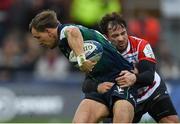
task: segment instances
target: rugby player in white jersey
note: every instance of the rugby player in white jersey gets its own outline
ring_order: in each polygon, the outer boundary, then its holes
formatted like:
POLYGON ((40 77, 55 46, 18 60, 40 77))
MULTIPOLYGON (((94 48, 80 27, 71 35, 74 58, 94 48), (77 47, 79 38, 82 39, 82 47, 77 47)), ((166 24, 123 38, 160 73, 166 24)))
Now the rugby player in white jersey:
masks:
MULTIPOLYGON (((122 71, 116 79, 120 87, 126 87, 134 85, 138 85, 138 94, 137 105, 135 110, 135 114, 133 122, 135 123, 139 122, 142 117, 147 111, 155 121, 161 123, 175 123, 179 122, 179 117, 178 119, 177 113, 173 105, 164 82, 156 71, 156 59, 150 45, 146 40, 132 36, 128 36, 126 28, 126 23, 122 17, 117 13, 111 13, 113 14, 108 14, 103 17, 100 23, 100 27, 101 31, 116 47, 119 51, 123 57, 131 63, 133 63, 137 70, 137 72, 131 72, 127 70, 122 71)), ((112 83, 110 82, 105 82, 98 85, 92 85, 95 83, 86 83, 88 82, 93 82, 87 78, 86 79, 83 86, 83 91, 86 92, 97 91, 100 93, 104 93, 111 89, 112 83)))

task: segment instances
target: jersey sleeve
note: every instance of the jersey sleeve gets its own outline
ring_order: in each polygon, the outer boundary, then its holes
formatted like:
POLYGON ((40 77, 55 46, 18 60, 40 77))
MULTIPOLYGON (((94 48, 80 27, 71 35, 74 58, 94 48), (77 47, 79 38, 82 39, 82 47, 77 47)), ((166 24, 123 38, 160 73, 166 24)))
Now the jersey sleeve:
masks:
POLYGON ((139 50, 138 48, 139 53, 138 58, 139 61, 145 60, 150 61, 154 63, 156 63, 156 59, 152 49, 150 45, 147 41, 143 40, 142 41, 139 45, 139 50))
POLYGON ((72 28, 77 26, 71 25, 67 25, 69 26, 65 26, 61 29, 60 36, 60 40, 65 39, 63 38, 67 38, 66 31, 67 28, 72 28))

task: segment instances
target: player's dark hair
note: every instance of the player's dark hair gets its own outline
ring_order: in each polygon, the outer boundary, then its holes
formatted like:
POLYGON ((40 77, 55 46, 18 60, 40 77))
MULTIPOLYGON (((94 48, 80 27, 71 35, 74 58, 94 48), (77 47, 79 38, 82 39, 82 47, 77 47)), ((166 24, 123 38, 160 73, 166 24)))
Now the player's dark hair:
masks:
POLYGON ((99 26, 101 33, 106 34, 108 33, 108 25, 111 24, 113 28, 115 28, 119 25, 123 27, 126 27, 126 23, 124 19, 123 19, 121 14, 114 12, 110 14, 105 14, 107 15, 103 16, 99 24, 99 26))
POLYGON ((32 28, 36 29, 36 30, 41 32, 45 31, 46 28, 56 28, 59 23, 58 19, 57 21, 57 16, 55 12, 51 10, 47 10, 43 11, 38 14, 34 17, 29 25, 29 29, 31 32, 32 28))

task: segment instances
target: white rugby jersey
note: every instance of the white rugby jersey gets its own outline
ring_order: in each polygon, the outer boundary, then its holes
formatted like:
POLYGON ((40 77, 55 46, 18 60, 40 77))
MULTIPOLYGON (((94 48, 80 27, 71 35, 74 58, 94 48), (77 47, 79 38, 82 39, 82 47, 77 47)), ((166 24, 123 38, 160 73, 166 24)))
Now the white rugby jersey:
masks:
MULTIPOLYGON (((122 54, 123 57, 131 63, 133 63, 135 65, 141 61, 141 60, 145 60, 150 61, 154 63, 156 63, 156 60, 152 49, 150 45, 146 40, 138 38, 133 36, 129 36, 128 38, 129 40, 128 45, 126 49, 122 54)), ((139 103, 145 100, 150 97, 160 84, 161 79, 158 73, 156 72, 155 71, 153 84, 148 86, 144 87, 138 89, 138 97, 137 102, 139 103)))

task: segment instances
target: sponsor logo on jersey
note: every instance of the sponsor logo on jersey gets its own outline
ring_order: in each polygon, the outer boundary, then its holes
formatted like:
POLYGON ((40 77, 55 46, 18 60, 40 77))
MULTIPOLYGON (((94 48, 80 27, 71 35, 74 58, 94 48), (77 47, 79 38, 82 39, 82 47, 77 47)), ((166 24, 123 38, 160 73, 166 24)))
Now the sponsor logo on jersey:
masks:
POLYGON ((149 58, 151 58, 155 59, 155 57, 152 49, 150 45, 151 44, 147 44, 144 49, 143 51, 145 56, 149 58))
POLYGON ((114 90, 119 94, 124 94, 124 92, 122 91, 125 91, 121 88, 119 87, 121 86, 117 86, 117 90, 114 90))
POLYGON ((133 98, 132 94, 130 94, 130 98, 133 98))
MULTIPOLYGON (((84 47, 83 48, 85 52, 86 57, 90 55, 96 48, 97 47, 93 44, 89 43, 84 43, 84 47)), ((76 62, 77 60, 76 56, 74 52, 75 51, 71 51, 69 55, 69 58, 70 62, 76 62)))

